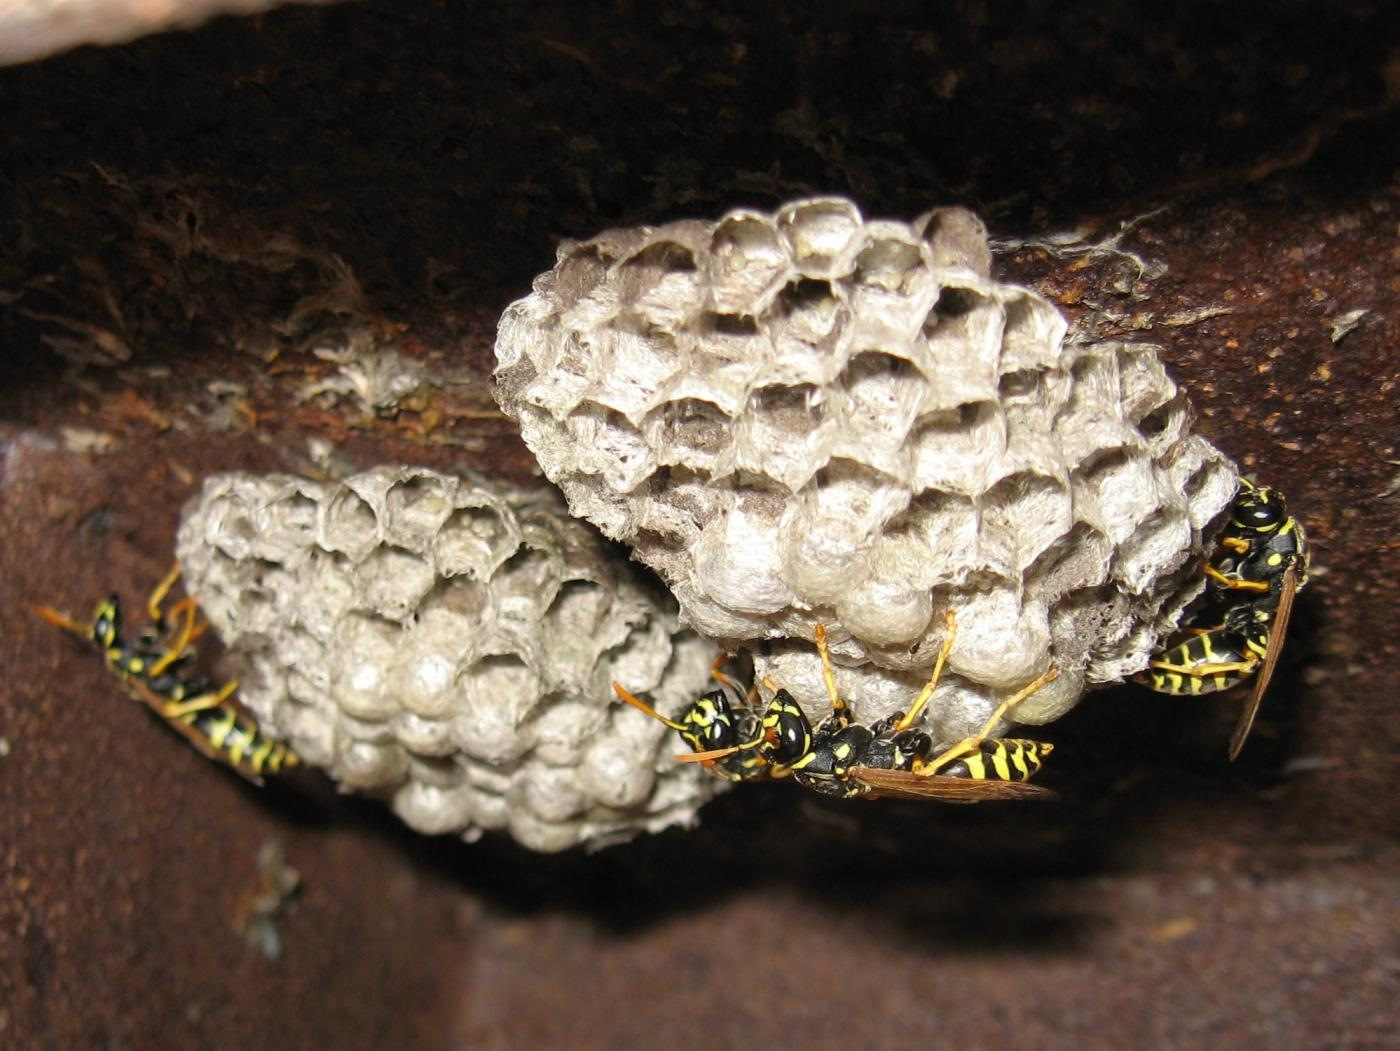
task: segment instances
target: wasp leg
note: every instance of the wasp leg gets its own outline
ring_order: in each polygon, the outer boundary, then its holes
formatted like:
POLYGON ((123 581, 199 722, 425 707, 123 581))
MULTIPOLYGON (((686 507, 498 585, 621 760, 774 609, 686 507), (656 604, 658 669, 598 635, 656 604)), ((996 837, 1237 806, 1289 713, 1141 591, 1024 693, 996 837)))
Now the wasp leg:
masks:
POLYGON ((1261 592, 1269 592, 1272 586, 1266 581, 1255 581, 1227 575, 1222 573, 1212 565, 1206 564, 1204 568, 1204 574, 1225 589, 1261 592))
POLYGON ((151 667, 149 675, 155 677, 163 673, 187 652, 192 641, 205 631, 203 624, 196 630, 196 604, 192 598, 181 599, 172 610, 172 615, 183 618, 183 627, 173 635, 173 639, 164 652, 151 667))
POLYGON ((150 620, 158 626, 164 626, 165 618, 162 608, 164 602, 179 577, 181 570, 178 560, 163 578, 154 587, 147 600, 147 613, 150 620))
POLYGON ((154 587, 147 600, 146 611, 157 632, 164 633, 170 619, 183 618, 183 627, 173 636, 174 640, 152 666, 150 673, 153 677, 163 673, 186 652, 192 642, 207 631, 208 623, 196 624, 197 604, 192 596, 187 596, 178 601, 167 614, 164 604, 180 575, 181 567, 178 561, 154 587))
MULTIPOLYGON (((171 617, 187 615, 187 610, 191 621, 195 621, 198 610, 197 601, 191 596, 185 596, 171 608, 171 617)), ((193 642, 205 634, 209 627, 208 621, 199 621, 192 624, 188 631, 187 642, 193 642)))
POLYGON ((739 692, 744 692, 738 680, 723 671, 724 666, 732 660, 734 655, 728 652, 720 652, 712 663, 709 674, 710 678, 724 685, 729 686, 739 692))
POLYGON ((825 626, 819 623, 815 626, 814 636, 822 666, 823 678, 832 708, 832 714, 843 724, 849 721, 848 707, 839 693, 830 657, 825 626))
POLYGON ((169 719, 177 719, 192 713, 214 709, 224 704, 237 688, 238 683, 237 679, 231 679, 215 692, 207 692, 186 700, 165 702, 159 707, 160 714, 169 719))
POLYGON ((956 635, 956 616, 950 609, 945 616, 945 635, 930 678, 915 698, 908 711, 895 722, 891 728, 893 733, 900 733, 910 728, 917 720, 936 689, 956 635))
POLYGON ((976 749, 986 740, 1007 712, 1059 676, 1059 667, 1052 666, 1048 671, 1017 693, 1001 702, 976 735, 959 741, 933 758, 917 765, 915 772, 927 775, 935 774, 938 769, 970 749, 976 749))
POLYGON ((759 692, 756 683, 751 683, 747 688, 735 677, 727 673, 723 669, 724 665, 734 658, 734 654, 728 653, 723 653, 711 664, 710 677, 715 681, 733 691, 736 696, 742 696, 749 707, 754 707, 757 703, 759 692))

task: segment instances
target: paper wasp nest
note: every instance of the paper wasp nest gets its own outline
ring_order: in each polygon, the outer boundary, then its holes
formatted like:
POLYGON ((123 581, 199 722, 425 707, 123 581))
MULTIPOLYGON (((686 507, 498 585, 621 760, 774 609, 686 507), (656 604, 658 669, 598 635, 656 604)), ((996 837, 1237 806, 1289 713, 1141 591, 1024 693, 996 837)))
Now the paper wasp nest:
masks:
POLYGON ((653 695, 663 710, 676 711, 704 690, 715 647, 679 625, 672 600, 584 523, 568 518, 553 491, 523 492, 415 468, 380 468, 333 483, 237 473, 213 476, 185 510, 177 543, 187 586, 243 668, 239 698, 273 731, 348 787, 387 795, 403 821, 426 834, 504 829, 529 848, 550 851, 688 821, 720 782, 671 759, 677 743, 663 726, 614 701, 612 680, 653 695))
POLYGON ((929 711, 935 731, 951 737, 971 730, 995 701, 1057 662, 1062 677, 1017 711, 1019 721, 1047 721, 1074 704, 1086 685, 1113 681, 1144 666, 1149 652, 1194 594, 1203 533, 1235 493, 1236 469, 1206 441, 1188 435, 1189 407, 1148 345, 1067 342, 1062 314, 1035 292, 989 279, 990 255, 981 221, 964 209, 938 209, 913 222, 868 221, 845 199, 795 201, 773 214, 737 210, 720 219, 612 231, 561 247, 556 266, 501 318, 497 344, 497 398, 574 511, 635 550, 671 586, 690 625, 729 647, 759 642, 758 666, 818 716, 827 708, 811 639, 816 622, 828 625, 842 687, 865 719, 905 706, 935 660, 948 608, 959 617, 950 678, 929 711))

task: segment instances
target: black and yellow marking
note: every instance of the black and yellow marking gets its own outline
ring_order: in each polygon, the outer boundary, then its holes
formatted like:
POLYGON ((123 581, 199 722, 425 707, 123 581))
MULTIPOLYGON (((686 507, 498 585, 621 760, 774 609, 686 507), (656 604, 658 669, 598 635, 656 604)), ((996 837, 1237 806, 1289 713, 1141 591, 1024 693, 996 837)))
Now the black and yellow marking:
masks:
POLYGON ((1163 651, 1151 661, 1145 675, 1147 684, 1159 692, 1181 695, 1199 695, 1229 689, 1250 676, 1266 654, 1267 629, 1261 638, 1254 632, 1246 633, 1223 625, 1218 628, 1191 635, 1181 642, 1163 651))
POLYGON ((1229 520, 1219 539, 1220 551, 1204 568, 1218 598, 1228 602, 1232 591, 1252 592, 1252 597, 1267 595, 1277 601, 1286 574, 1292 571, 1295 591, 1307 585, 1310 555, 1305 530, 1297 519, 1289 514, 1283 497, 1277 490, 1241 480, 1229 520))
POLYGON ((976 737, 963 740, 936 754, 930 735, 912 727, 937 688, 956 634, 956 618, 949 612, 945 638, 929 680, 916 696, 909 710, 868 726, 853 719, 837 685, 824 626, 818 625, 814 636, 832 712, 814 728, 789 692, 766 684, 774 693, 761 718, 754 716, 755 691, 743 702, 732 700, 725 690, 714 691, 693 703, 678 719, 667 718, 614 682, 619 698, 676 731, 693 751, 675 758, 703 764, 714 774, 734 780, 791 778, 812 791, 842 799, 883 795, 962 802, 1008 799, 1053 798, 1054 792, 1025 783, 1039 770, 1052 746, 1032 741, 999 741, 988 738, 998 723, 1013 707, 1058 676, 1054 668, 999 705, 976 737), (750 717, 756 732, 748 734, 741 723, 750 717))
POLYGON ((1223 691, 1254 677, 1254 685, 1231 738, 1230 757, 1233 761, 1245 742, 1281 651, 1296 592, 1307 583, 1310 556, 1305 530, 1299 521, 1288 513, 1284 498, 1277 490, 1242 479, 1226 526, 1219 539, 1219 551, 1202 569, 1210 585, 1209 600, 1181 635, 1155 654, 1146 670, 1133 678, 1157 692, 1191 696, 1223 691))
POLYGON ((1218 542, 1222 549, 1204 569, 1218 593, 1240 591, 1270 595, 1277 601, 1285 574, 1292 570, 1294 575, 1293 588, 1297 590, 1305 586, 1308 580, 1309 550, 1305 530, 1296 518, 1288 514, 1284 497, 1276 490, 1267 486, 1259 486, 1242 479, 1232 510, 1231 517, 1218 542))
POLYGON ((231 699, 237 685, 234 679, 217 688, 188 669, 193 657, 189 644, 205 630, 197 625, 194 600, 187 598, 177 603, 174 612, 183 622, 172 630, 161 608, 178 574, 178 566, 155 587, 146 605, 153 624, 131 641, 123 639, 121 608, 116 595, 98 604, 88 626, 49 606, 37 607, 36 612, 43 619, 95 645, 109 670, 120 680, 130 696, 146 705, 201 753, 233 769, 247 779, 261 785, 261 777, 298 764, 301 760, 290 747, 264 733, 254 718, 231 699))
POLYGON ((978 780, 995 780, 1011 782, 1027 782, 1041 770, 1046 758, 1053 750, 1053 744, 1025 739, 985 739, 969 745, 962 751, 953 755, 936 772, 941 776, 967 777, 978 780))
POLYGON ((812 730, 806 715, 787 691, 778 689, 765 711, 761 720, 762 740, 756 745, 756 753, 770 766, 769 777, 784 777, 789 770, 797 769, 811 755, 812 741, 812 730))
POLYGON ((708 691, 689 705, 676 720, 669 718, 615 681, 612 688, 621 700, 677 732, 692 752, 676 758, 700 763, 715 776, 736 782, 760 779, 768 776, 768 759, 758 751, 767 733, 752 705, 752 699, 745 700, 736 682, 721 671, 728 654, 720 654, 711 669, 711 675, 720 685, 718 689, 708 691))
POLYGON ((99 649, 110 669, 124 681, 132 677, 154 681, 188 663, 193 655, 189 648, 192 641, 202 634, 206 626, 196 625, 195 604, 191 598, 181 599, 173 612, 185 618, 178 631, 170 631, 163 609, 163 603, 179 574, 178 562, 152 591, 147 601, 147 611, 151 618, 151 627, 133 640, 125 640, 122 634, 122 616, 118 597, 114 595, 98 604, 89 625, 85 626, 50 606, 38 606, 35 611, 41 618, 79 637, 88 639, 99 649))
MULTIPOLYGON (((1022 739, 997 739, 990 736, 1011 710, 1058 677, 1058 668, 1054 667, 998 705, 976 734, 952 744, 930 757, 931 747, 914 757, 909 770, 864 767, 852 773, 872 794, 960 803, 972 803, 998 799, 1055 799, 1053 791, 1027 783, 1042 767, 1045 759, 1053 750, 1053 744, 1022 739)), ((927 686, 920 696, 932 695, 933 689, 927 686)), ((956 627, 950 618, 949 633, 956 627)), ((936 687, 936 672, 930 686, 936 687)), ((945 654, 950 645, 951 641, 945 642, 945 654)))
MULTIPOLYGON (((262 731, 256 720, 227 700, 236 683, 230 682, 220 689, 178 702, 170 702, 152 693, 152 698, 142 698, 175 727, 203 754, 232 768, 249 780, 259 784, 263 774, 275 775, 284 768, 299 765, 300 757, 283 742, 271 737, 262 731)), ((138 683, 142 691, 150 689, 138 683)))

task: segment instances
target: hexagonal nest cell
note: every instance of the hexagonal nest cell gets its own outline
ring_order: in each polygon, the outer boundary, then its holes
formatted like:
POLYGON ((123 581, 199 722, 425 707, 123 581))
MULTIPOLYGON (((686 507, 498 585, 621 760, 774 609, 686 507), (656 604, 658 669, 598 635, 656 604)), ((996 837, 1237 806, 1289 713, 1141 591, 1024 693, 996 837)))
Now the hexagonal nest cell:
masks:
POLYGON ((720 783, 669 758, 675 747, 663 726, 614 701, 612 680, 652 694, 663 711, 682 709, 705 685, 716 648, 691 631, 682 630, 672 598, 583 522, 568 518, 554 491, 523 491, 421 469, 382 467, 329 484, 281 475, 224 474, 211 477, 184 512, 177 545, 187 584, 242 669, 240 698, 267 726, 347 787, 387 796, 402 819, 421 832, 475 835, 484 829, 504 829, 531 849, 558 850, 580 843, 599 844, 689 820, 720 783))
POLYGON ((793 202, 772 214, 735 210, 721 219, 610 231, 560 248, 557 265, 501 318, 497 346, 497 398, 573 511, 624 542, 673 589, 688 623, 727 647, 754 647, 757 670, 793 692, 815 718, 827 709, 811 638, 818 622, 828 626, 841 685, 863 719, 901 708, 929 674, 951 609, 959 624, 948 679, 930 707, 929 724, 940 738, 969 731, 1005 696, 1056 663, 1061 678, 1018 708, 1017 721, 1045 722, 1068 709, 1088 685, 1112 682, 1139 669, 1200 587, 1193 569, 1236 488, 1236 468, 1205 440, 1189 435, 1190 411, 1149 345, 1066 341, 1066 322, 1052 304, 1029 290, 992 280, 985 228, 963 208, 936 209, 910 223, 865 220, 846 199, 818 198, 793 202))

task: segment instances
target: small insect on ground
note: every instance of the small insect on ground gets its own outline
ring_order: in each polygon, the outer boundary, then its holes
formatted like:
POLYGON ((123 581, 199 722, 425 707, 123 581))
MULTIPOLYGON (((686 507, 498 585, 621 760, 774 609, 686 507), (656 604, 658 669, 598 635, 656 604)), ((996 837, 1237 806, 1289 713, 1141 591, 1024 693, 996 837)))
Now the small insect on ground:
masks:
POLYGON ((131 639, 123 635, 120 602, 115 595, 99 603, 90 622, 85 625, 49 605, 36 607, 36 615, 97 647, 110 671, 121 681, 128 694, 152 710, 202 754, 231 768, 250 782, 261 784, 263 774, 274 774, 301 761, 290 747, 261 730, 256 720, 231 698, 238 683, 234 679, 218 686, 194 672, 192 644, 208 627, 197 623, 196 604, 190 596, 178 601, 167 616, 163 605, 179 575, 178 564, 156 586, 146 603, 151 625, 131 639))

